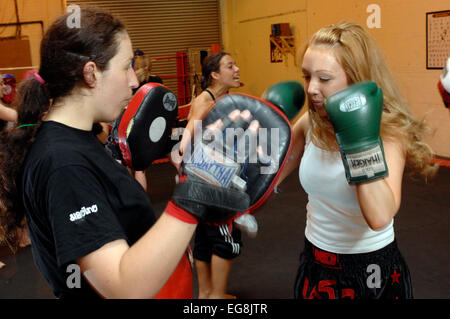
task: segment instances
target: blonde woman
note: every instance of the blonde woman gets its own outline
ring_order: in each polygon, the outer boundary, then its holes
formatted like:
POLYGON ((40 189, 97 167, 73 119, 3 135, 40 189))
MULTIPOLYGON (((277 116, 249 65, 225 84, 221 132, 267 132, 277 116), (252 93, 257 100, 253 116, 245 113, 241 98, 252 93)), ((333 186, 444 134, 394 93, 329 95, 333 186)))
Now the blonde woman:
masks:
POLYGON ((309 109, 294 125, 294 148, 288 164, 282 174, 282 179, 299 166, 300 184, 308 194, 307 219, 305 234, 305 248, 301 255, 295 287, 295 298, 413 298, 412 287, 408 267, 397 246, 394 233, 393 220, 400 207, 402 178, 406 166, 413 173, 418 173, 426 177, 432 176, 436 169, 430 165, 431 151, 422 139, 428 131, 424 123, 415 119, 411 114, 407 103, 402 97, 374 41, 362 27, 353 23, 343 22, 319 29, 311 38, 302 54, 302 68, 309 109), (374 81, 383 91, 383 100, 380 133, 384 148, 384 156, 389 172, 387 176, 356 184, 348 184, 333 125, 325 108, 326 99, 356 83, 374 81))

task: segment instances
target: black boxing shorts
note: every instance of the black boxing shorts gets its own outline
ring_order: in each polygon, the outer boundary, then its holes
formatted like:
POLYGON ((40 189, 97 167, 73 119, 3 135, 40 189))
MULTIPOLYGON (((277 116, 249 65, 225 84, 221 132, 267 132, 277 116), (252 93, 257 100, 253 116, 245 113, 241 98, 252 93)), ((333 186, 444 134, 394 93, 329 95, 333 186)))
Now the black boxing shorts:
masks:
POLYGON ((383 248, 373 252, 356 254, 337 254, 325 251, 315 246, 305 238, 305 247, 300 257, 300 264, 295 282, 294 295, 296 299, 342 299, 346 298, 353 299, 413 299, 412 286, 408 267, 397 246, 395 241, 383 248))
POLYGON ((197 227, 196 233, 195 235, 193 255, 195 259, 210 263, 213 254, 225 259, 230 260, 240 255, 242 246, 241 235, 241 231, 236 227, 231 224, 216 225, 212 225, 204 223, 200 223, 197 227))

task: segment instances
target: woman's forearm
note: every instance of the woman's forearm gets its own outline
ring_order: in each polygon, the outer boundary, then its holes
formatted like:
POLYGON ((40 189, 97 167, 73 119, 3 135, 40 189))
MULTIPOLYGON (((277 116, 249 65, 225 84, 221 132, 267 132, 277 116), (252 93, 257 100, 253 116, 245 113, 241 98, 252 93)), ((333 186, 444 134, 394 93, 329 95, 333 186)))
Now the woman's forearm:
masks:
POLYGON ((363 183, 356 186, 357 196, 362 213, 369 227, 374 230, 380 230, 387 226, 398 211, 399 207, 395 200, 394 195, 389 185, 384 178, 379 180, 363 183))

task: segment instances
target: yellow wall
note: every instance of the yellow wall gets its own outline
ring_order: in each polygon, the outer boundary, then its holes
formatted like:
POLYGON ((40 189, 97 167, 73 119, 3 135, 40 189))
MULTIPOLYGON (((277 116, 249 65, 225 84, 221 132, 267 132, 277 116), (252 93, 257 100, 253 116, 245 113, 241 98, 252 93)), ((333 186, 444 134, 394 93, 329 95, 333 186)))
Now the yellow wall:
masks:
POLYGON ((287 0, 279 1, 257 0, 222 0, 224 49, 232 54, 241 70, 241 79, 244 84, 240 91, 259 96, 269 85, 281 81, 295 79, 302 81, 293 57, 289 57, 287 63, 270 63, 269 46, 270 25, 277 23, 289 23, 300 49, 315 31, 321 27, 343 20, 359 23, 367 29, 375 39, 383 53, 397 83, 410 104, 413 112, 418 118, 427 115, 427 121, 435 130, 435 136, 429 141, 436 154, 450 158, 450 114, 444 107, 436 86, 441 70, 426 70, 426 12, 450 10, 449 0, 424 1, 420 0, 379 0, 375 1, 353 0, 287 0), (367 19, 373 13, 365 11, 370 4, 377 4, 380 8, 380 17, 381 27, 370 29, 367 25, 367 19))
MULTIPOLYGON (((444 108, 436 87, 441 70, 426 70, 426 39, 425 18, 426 12, 446 10, 450 9, 448 0, 423 1, 419 0, 343 0, 339 1, 329 0, 287 0, 279 1, 257 0, 221 0, 223 42, 225 51, 231 52, 241 70, 241 80, 245 85, 237 90, 259 96, 267 87, 276 82, 295 79, 301 80, 294 57, 289 55, 286 61, 281 63, 270 63, 270 51, 269 40, 271 24, 282 23, 290 23, 292 32, 296 38, 296 45, 299 50, 313 33, 320 27, 343 20, 353 21, 366 27, 378 43, 398 84, 411 106, 413 113, 419 117, 426 115, 429 123, 435 130, 435 135, 429 142, 439 156, 450 157, 450 113, 444 108), (366 21, 371 14, 365 11, 370 4, 376 4, 380 7, 381 28, 368 29, 366 21)), ((64 0, 17 0, 21 21, 43 20, 45 30, 53 20, 65 11, 64 0)), ((32 25, 22 27, 22 33, 30 38, 32 65, 39 65, 39 45, 41 38, 40 27, 32 25)), ((2 23, 15 22, 14 0, 0 0, 0 19, 2 23)), ((15 28, 2 29, 1 37, 15 34, 15 28)))
POLYGON ((298 71, 295 66, 295 58, 291 55, 287 55, 287 61, 280 63, 270 63, 270 46, 269 37, 271 33, 271 24, 282 23, 290 23, 291 29, 295 36, 297 47, 307 40, 306 27, 306 0, 284 1, 237 0, 228 1, 222 1, 223 34, 224 50, 232 54, 240 68, 241 80, 245 85, 239 90, 254 95, 259 95, 271 84, 284 80, 298 79, 298 71))
MULTIPOLYGON (((44 32, 53 20, 63 13, 65 8, 63 0, 17 0, 19 17, 19 21, 23 22, 30 21, 42 21, 44 25, 44 32)), ((22 36, 28 36, 30 42, 30 46, 32 62, 33 67, 39 65, 40 58, 39 53, 40 42, 42 38, 42 32, 39 24, 34 24, 30 25, 22 25, 22 36)), ((14 0, 0 0, 0 23, 10 23, 17 22, 16 18, 14 0)), ((2 27, 1 30, 0 37, 7 37, 15 35, 16 30, 15 27, 2 27)))

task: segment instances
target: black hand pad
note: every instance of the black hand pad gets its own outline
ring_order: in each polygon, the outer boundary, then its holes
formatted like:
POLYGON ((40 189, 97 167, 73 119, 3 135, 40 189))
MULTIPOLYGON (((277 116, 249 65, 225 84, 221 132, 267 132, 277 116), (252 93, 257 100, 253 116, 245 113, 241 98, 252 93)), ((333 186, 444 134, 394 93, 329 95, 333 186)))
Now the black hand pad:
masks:
MULTIPOLYGON (((258 146, 262 148, 264 156, 258 156, 256 161, 249 160, 249 154, 254 154, 254 150, 245 150, 244 154, 238 154, 230 160, 241 165, 242 169, 239 177, 245 181, 245 193, 249 198, 248 207, 244 210, 236 210, 240 213, 233 215, 232 220, 246 213, 252 213, 265 202, 276 184, 282 168, 286 162, 292 146, 292 128, 286 116, 275 106, 270 103, 259 98, 244 94, 228 94, 217 100, 214 108, 202 123, 203 132, 207 131, 207 127, 220 120, 224 124, 219 138, 226 139, 226 128, 245 128, 249 126, 238 121, 234 124, 227 120, 229 113, 237 109, 242 113, 247 109, 251 114, 251 120, 256 120, 260 123, 257 142, 253 147, 258 146), (244 158, 244 162, 238 160, 244 158)), ((231 170, 233 165, 208 165, 209 161, 191 164, 190 159, 196 159, 198 144, 204 149, 209 149, 211 145, 211 140, 218 145, 217 137, 200 143, 193 142, 192 157, 184 156, 183 161, 187 160, 182 166, 187 172, 194 173, 197 166, 200 172, 195 176, 202 178, 201 173, 213 175, 216 171, 220 174, 227 170, 231 170)), ((215 147, 219 154, 222 147, 215 147)), ((220 182, 220 176, 215 180, 220 182)), ((229 144, 225 149, 230 150, 229 144)), ((206 155, 207 159, 214 158, 206 155)), ((209 200, 216 200, 211 196, 209 200)), ((180 185, 176 187, 185 187, 180 185)))

